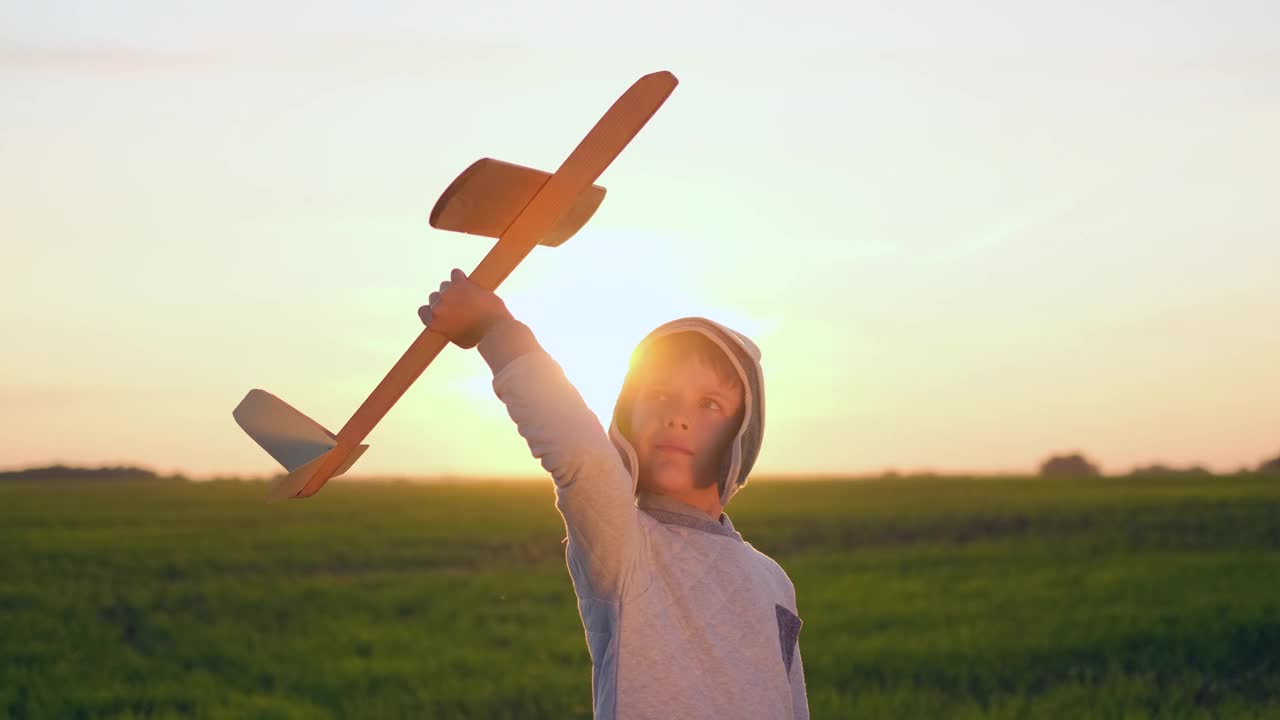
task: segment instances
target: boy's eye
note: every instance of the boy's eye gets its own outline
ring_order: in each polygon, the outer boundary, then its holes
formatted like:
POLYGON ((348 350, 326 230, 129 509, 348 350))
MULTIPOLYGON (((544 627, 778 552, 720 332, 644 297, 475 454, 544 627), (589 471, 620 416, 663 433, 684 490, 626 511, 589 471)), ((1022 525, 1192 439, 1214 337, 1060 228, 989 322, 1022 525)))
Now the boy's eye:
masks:
MULTIPOLYGON (((671 397, 669 391, 658 389, 648 391, 647 396, 656 401, 665 399, 671 397)), ((713 398, 708 397, 703 399, 702 406, 711 409, 722 409, 721 403, 713 398)))
POLYGON ((652 390, 648 392, 648 395, 651 399, 658 400, 664 399, 669 394, 662 390, 652 390))

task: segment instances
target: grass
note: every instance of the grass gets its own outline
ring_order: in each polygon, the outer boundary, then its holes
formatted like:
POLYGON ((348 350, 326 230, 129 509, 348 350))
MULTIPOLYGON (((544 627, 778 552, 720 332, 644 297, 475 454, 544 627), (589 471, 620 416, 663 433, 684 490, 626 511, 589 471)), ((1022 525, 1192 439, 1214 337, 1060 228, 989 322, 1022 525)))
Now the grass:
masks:
MULTIPOLYGON (((548 482, 444 485, 364 484, 338 481, 311 500, 266 506, 260 483, 0 484, 0 712, 11 718, 187 717, 270 718, 380 717, 589 718, 590 665, 563 557, 563 529, 548 482)), ((797 585, 803 654, 813 717, 1034 717, 1165 718, 1280 717, 1280 477, 1240 475, 1228 477, 1077 480, 946 478, 859 482, 752 482, 728 508, 744 538, 782 564, 797 585)))

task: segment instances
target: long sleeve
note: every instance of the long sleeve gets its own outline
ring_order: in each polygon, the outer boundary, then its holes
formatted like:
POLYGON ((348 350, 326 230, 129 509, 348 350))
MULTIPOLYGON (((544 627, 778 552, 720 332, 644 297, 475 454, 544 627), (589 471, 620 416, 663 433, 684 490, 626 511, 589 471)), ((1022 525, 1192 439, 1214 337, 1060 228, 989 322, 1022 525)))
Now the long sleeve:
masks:
POLYGON ((578 593, 606 601, 618 598, 634 574, 641 543, 640 521, 634 498, 632 480, 602 425, 564 374, 558 363, 540 346, 527 326, 509 317, 492 326, 477 346, 494 374, 493 387, 535 457, 555 481, 556 506, 565 521, 568 538, 568 561, 578 593))

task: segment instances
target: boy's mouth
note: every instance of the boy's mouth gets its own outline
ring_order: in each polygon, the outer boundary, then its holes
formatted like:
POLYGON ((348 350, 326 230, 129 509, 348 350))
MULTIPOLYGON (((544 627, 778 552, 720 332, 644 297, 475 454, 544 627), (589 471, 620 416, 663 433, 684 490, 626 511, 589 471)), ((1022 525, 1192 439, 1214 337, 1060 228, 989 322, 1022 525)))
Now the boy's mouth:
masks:
POLYGON ((668 452, 693 456, 693 450, 678 445, 668 444, 658 444, 654 446, 655 451, 662 452, 668 452))

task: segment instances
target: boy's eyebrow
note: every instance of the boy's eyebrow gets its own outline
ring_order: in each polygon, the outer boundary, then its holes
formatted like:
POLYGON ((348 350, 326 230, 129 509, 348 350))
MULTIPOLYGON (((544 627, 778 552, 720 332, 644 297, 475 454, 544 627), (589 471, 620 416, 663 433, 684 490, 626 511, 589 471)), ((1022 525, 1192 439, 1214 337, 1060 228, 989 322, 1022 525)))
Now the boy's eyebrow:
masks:
MULTIPOLYGON (((723 404, 727 405, 731 402, 738 402, 742 399, 740 394, 736 392, 727 392, 722 389, 710 389, 706 391, 706 395, 716 398, 723 404)), ((721 388, 726 387, 722 385, 721 388)))
MULTIPOLYGON (((723 401, 727 401, 733 396, 718 388, 704 387, 701 391, 703 395, 719 398, 723 401)), ((663 380, 653 380, 648 383, 650 388, 658 388, 665 389, 671 386, 673 383, 663 380)))

